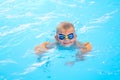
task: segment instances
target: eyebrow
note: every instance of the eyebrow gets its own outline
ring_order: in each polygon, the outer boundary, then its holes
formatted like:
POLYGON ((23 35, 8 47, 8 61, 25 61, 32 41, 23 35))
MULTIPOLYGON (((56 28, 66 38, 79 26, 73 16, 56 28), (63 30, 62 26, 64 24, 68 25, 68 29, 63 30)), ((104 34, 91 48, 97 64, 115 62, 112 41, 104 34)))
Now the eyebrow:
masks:
MULTIPOLYGON (((70 33, 70 34, 74 34, 75 33, 70 33)), ((59 33, 58 35, 60 35, 59 33)), ((63 33, 62 35, 64 35, 63 33)), ((69 34, 68 34, 68 35, 69 35, 69 34)))

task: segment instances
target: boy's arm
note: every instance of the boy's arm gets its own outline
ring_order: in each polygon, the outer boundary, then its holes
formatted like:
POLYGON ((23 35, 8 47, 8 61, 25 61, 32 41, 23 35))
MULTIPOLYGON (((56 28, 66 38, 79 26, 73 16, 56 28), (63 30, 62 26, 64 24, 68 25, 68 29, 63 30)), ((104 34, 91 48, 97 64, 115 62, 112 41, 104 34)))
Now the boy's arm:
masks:
POLYGON ((87 42, 83 44, 84 46, 81 50, 82 53, 86 53, 91 51, 92 49, 92 47, 90 43, 88 42, 87 42))
POLYGON ((76 55, 76 61, 84 60, 85 55, 92 50, 92 47, 90 43, 88 42, 87 42, 83 44, 79 44, 79 46, 82 45, 82 47, 79 47, 79 50, 77 54, 76 55))
POLYGON ((76 45, 80 50, 80 52, 85 53, 89 52, 90 50, 91 52, 92 47, 90 43, 89 42, 83 43, 81 43, 77 41, 76 44, 76 45))
POLYGON ((88 42, 84 43, 84 44, 77 41, 76 41, 75 45, 79 48, 79 50, 76 54, 75 56, 75 60, 73 61, 66 62, 66 65, 72 65, 79 61, 83 61, 85 57, 86 54, 84 54, 90 51, 91 51, 92 47, 90 43, 88 42))
POLYGON ((47 43, 46 48, 51 49, 55 47, 56 47, 57 42, 56 44, 56 42, 53 42, 48 44, 47 43))
POLYGON ((55 44, 56 43, 43 42, 43 43, 37 46, 36 46, 34 50, 35 50, 35 54, 40 55, 46 52, 47 52, 48 49, 54 48, 55 44))

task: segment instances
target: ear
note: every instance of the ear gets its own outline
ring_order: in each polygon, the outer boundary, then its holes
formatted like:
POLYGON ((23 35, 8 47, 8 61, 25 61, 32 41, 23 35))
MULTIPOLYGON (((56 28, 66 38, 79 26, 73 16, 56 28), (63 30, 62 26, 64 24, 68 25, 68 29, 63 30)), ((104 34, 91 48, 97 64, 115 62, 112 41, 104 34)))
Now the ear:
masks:
POLYGON ((58 42, 58 37, 59 36, 55 35, 55 38, 58 42))
POLYGON ((77 38, 77 35, 75 33, 75 38, 77 38))

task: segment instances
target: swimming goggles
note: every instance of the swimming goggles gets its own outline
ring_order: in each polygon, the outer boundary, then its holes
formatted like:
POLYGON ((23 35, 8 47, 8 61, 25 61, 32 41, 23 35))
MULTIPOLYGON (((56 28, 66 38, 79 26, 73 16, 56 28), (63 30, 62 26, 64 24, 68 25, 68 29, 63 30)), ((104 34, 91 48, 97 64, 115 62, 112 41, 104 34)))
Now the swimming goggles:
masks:
POLYGON ((69 39, 73 39, 74 37, 74 33, 71 33, 67 35, 61 34, 59 34, 58 37, 60 40, 69 39))

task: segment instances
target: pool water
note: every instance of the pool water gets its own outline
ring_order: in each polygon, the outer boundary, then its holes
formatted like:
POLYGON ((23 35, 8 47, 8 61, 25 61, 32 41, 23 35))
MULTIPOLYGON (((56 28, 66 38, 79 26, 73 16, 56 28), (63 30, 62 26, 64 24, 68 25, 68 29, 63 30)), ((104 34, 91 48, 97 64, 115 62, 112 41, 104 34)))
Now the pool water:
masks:
POLYGON ((95 0, 23 0, 25 1, 19 0, 0 0, 0 80, 119 80, 120 78, 120 42, 119 44, 120 38, 119 39, 120 32, 120 0, 99 0, 101 1, 95 0), (77 36, 77 40, 82 41, 80 42, 85 42, 89 41, 92 45, 93 49, 85 56, 83 61, 76 62, 73 64, 67 64, 75 60, 75 56, 78 51, 73 49, 68 50, 64 49, 60 50, 55 48, 50 50, 49 52, 40 57, 34 54, 34 47, 39 44, 46 41, 53 42, 55 41, 54 37, 56 29, 57 24, 63 21, 68 21, 74 24, 76 31, 77 36))

